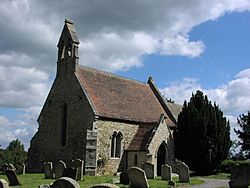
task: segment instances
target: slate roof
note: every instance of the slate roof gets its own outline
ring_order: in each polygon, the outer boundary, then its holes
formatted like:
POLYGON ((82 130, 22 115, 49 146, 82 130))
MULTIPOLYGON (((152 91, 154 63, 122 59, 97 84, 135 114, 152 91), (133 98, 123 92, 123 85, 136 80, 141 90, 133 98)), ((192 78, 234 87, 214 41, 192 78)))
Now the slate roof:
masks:
POLYGON ((79 65, 76 71, 76 75, 81 84, 84 91, 86 95, 89 99, 92 105, 94 111, 96 115, 103 117, 112 118, 131 121, 138 122, 157 122, 161 114, 167 116, 164 110, 156 97, 148 84, 141 82, 118 76, 113 74, 87 67, 79 65))

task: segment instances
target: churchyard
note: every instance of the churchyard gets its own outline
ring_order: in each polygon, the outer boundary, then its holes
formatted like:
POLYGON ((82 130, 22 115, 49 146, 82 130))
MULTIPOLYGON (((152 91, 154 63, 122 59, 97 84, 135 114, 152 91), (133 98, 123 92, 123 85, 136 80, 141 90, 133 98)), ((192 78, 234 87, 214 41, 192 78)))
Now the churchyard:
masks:
MULTIPOLYGON (((56 179, 45 179, 43 173, 35 173, 33 174, 17 175, 18 178, 21 184, 22 185, 16 186, 10 186, 10 188, 36 188, 40 185, 53 183, 56 179)), ((78 181, 79 184, 81 188, 86 188, 91 187, 96 184, 105 183, 112 183, 119 180, 119 176, 84 176, 84 180, 78 181)), ((148 180, 150 188, 166 188, 167 186, 167 181, 163 180, 162 181, 160 177, 156 177, 156 179, 150 179, 148 180)), ((190 183, 180 183, 177 177, 174 177, 173 180, 177 182, 177 187, 187 185, 185 186, 190 186, 200 184, 204 183, 202 182, 204 181, 198 179, 195 177, 191 178, 191 179, 190 183)), ((113 183, 116 185, 122 188, 128 188, 129 186, 130 185, 125 185, 113 183)), ((0 175, 0 179, 5 179, 8 183, 8 178, 4 175, 0 175)))

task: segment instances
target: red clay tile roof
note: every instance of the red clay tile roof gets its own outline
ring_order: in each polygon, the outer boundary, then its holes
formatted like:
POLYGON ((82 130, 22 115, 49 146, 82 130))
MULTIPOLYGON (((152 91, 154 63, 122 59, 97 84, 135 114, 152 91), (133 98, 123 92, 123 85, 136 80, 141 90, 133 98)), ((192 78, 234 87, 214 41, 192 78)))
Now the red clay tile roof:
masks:
POLYGON ((152 134, 154 133, 153 130, 157 125, 157 123, 153 124, 143 124, 139 125, 139 129, 138 129, 136 134, 130 144, 127 149, 127 151, 146 151, 148 149, 148 145, 150 142, 152 134))
POLYGON ((78 66, 76 70, 76 75, 81 83, 82 87, 94 108, 95 114, 104 117, 139 122, 157 122, 161 114, 166 114, 164 110, 156 97, 148 84, 137 81, 132 80, 108 73, 91 68, 82 66, 78 66))

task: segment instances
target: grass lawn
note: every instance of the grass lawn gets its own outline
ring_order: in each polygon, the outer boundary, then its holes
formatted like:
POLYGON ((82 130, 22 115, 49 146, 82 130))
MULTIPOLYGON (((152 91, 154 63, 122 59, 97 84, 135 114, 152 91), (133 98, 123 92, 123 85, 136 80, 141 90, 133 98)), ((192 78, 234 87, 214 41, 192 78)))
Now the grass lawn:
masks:
MULTIPOLYGON (((55 181, 54 179, 44 179, 44 174, 27 174, 23 175, 18 175, 19 182, 23 185, 17 186, 11 186, 11 188, 36 188, 40 185, 43 184, 47 184, 51 183, 55 181)), ((80 183, 81 188, 87 188, 93 186, 94 184, 105 183, 112 183, 112 179, 116 179, 119 177, 109 176, 85 176, 83 181, 78 181, 79 185, 80 183)), ((157 178, 153 180, 149 180, 149 182, 150 188, 166 188, 167 186, 167 182, 160 179, 160 177, 157 177, 157 178)), ((196 178, 191 178, 191 180, 190 184, 180 183, 178 182, 178 178, 174 177, 173 180, 177 182, 177 187, 180 186, 189 186, 194 185, 201 184, 204 182, 203 181, 196 178)), ((7 177, 4 175, 0 175, 0 179, 5 179, 8 183, 7 177)), ((119 187, 124 188, 128 188, 128 186, 117 184, 119 187)))
MULTIPOLYGON (((202 178, 217 179, 229 179, 230 178, 230 174, 226 173, 219 173, 215 175, 203 176, 201 176, 202 178)), ((195 176, 198 177, 199 177, 199 176, 195 176)))

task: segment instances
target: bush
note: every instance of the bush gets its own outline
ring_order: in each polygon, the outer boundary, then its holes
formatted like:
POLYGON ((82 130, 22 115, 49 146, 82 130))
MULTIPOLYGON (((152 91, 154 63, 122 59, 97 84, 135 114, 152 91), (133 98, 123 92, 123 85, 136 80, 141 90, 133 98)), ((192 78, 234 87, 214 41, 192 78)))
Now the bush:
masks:
POLYGON ((224 160, 221 164, 220 168, 220 172, 226 173, 230 173, 230 168, 233 166, 238 165, 245 164, 249 165, 250 168, 250 161, 246 160, 239 160, 235 161, 230 159, 231 160, 224 160))

